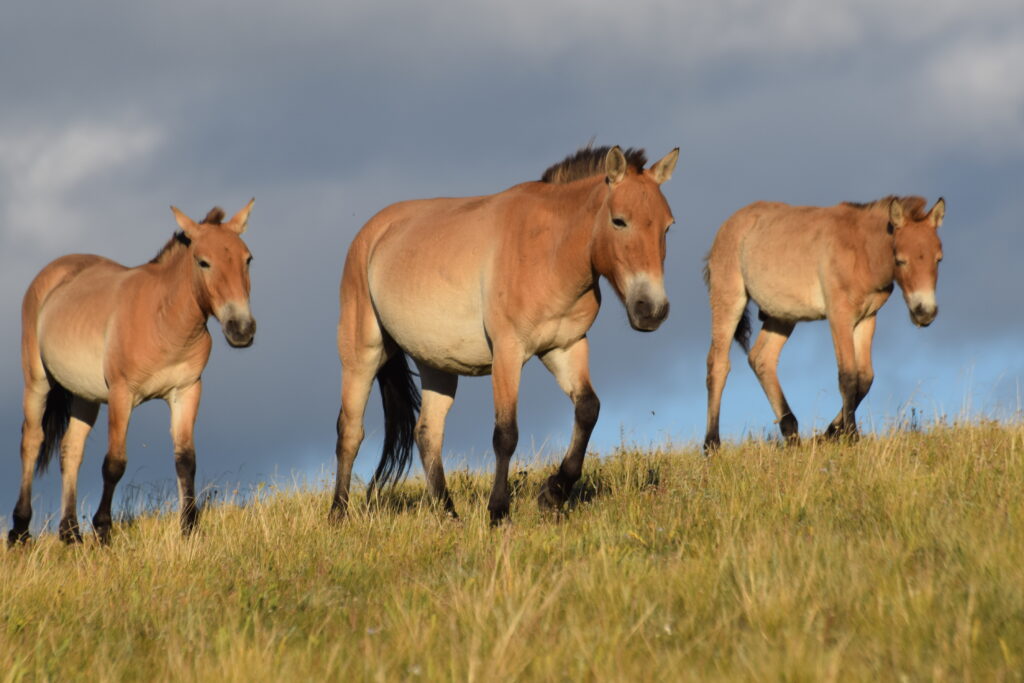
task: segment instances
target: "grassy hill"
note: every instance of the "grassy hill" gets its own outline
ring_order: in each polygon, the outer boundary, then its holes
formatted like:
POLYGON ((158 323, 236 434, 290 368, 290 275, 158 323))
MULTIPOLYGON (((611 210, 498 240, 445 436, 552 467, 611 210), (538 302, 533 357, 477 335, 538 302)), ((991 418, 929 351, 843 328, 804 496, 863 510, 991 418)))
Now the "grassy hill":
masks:
POLYGON ((449 477, 462 522, 450 522, 424 503, 422 482, 408 482, 374 510, 359 504, 342 528, 325 524, 329 496, 325 492, 265 490, 248 505, 218 504, 206 509, 198 538, 181 540, 174 515, 145 516, 116 528, 113 547, 65 548, 50 534, 23 548, 0 552, 0 680, 202 680, 235 681, 332 678, 336 680, 503 680, 858 679, 1019 680, 1024 670, 1024 425, 987 423, 869 437, 853 445, 810 443, 788 450, 766 442, 733 443, 709 460, 692 449, 646 452, 627 450, 589 461, 572 507, 560 518, 540 515, 533 500, 545 469, 532 469, 517 475, 512 524, 493 531, 486 524, 487 477, 463 472, 449 477))

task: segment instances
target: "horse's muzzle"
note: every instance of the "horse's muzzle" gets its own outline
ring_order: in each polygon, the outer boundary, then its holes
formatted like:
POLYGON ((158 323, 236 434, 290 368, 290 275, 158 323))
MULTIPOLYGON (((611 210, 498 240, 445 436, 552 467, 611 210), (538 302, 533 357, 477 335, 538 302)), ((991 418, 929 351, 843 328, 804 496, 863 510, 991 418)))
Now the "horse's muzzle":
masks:
POLYGON ((250 317, 248 318, 230 318, 223 326, 223 331, 226 339, 232 347, 241 348, 245 348, 252 345, 256 328, 256 324, 254 319, 250 317))
POLYGON ((668 316, 669 310, 669 303, 667 299, 658 302, 646 297, 639 297, 627 305, 627 310, 630 323, 633 328, 638 331, 649 332, 656 330, 668 316))
POLYGON ((916 326, 923 327, 929 326, 937 316, 938 308, 936 307, 929 308, 921 305, 917 305, 912 309, 910 309, 910 316, 912 321, 916 326))

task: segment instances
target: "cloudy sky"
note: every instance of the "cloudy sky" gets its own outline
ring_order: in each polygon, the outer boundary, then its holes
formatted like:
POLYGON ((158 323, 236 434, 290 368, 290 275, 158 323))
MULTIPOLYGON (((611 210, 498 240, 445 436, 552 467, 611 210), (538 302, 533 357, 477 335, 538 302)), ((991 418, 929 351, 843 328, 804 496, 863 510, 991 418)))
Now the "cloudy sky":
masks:
MULTIPOLYGON (((200 484, 244 487, 263 480, 331 477, 340 370, 335 344, 338 283, 346 247, 363 222, 388 203, 415 197, 487 194, 530 179, 586 142, 646 147, 652 159, 679 145, 680 164, 664 190, 676 216, 666 266, 672 315, 655 335, 631 332, 621 305, 610 295, 591 335, 593 380, 604 406, 592 445, 605 452, 620 443, 695 443, 703 436, 705 415, 704 367, 710 321, 699 269, 717 228, 734 210, 759 199, 823 205, 900 193, 948 200, 937 322, 926 330, 913 328, 898 295, 881 312, 875 348, 876 383, 858 415, 867 427, 882 428, 907 415, 1005 418, 1021 413, 1024 373, 1021 257, 1024 253, 1024 16, 1017 1, 837 2, 526 0, 498 4, 461 0, 435 2, 216 1, 59 3, 45 0, 7 5, 0 13, 0 427, 8 456, 0 459, 0 527, 6 528, 17 491, 21 391, 19 309, 23 291, 39 268, 65 252, 96 252, 132 265, 147 261, 175 229, 169 204, 200 218, 215 203, 232 212, 257 197, 246 239, 255 255, 252 303, 259 325, 254 348, 232 351, 217 330, 197 430, 200 484)), ((805 431, 828 422, 840 406, 827 324, 800 325, 783 353, 779 376, 805 431)), ((525 369, 520 411, 520 455, 553 458, 569 439, 572 408, 541 365, 534 360, 525 369)), ((489 466, 492 405, 487 377, 461 381, 446 440, 446 466, 489 466)), ((136 410, 129 435, 128 489, 174 488, 166 406, 153 402, 136 410)), ((723 406, 723 431, 733 438, 773 430, 771 410, 736 348, 723 406)), ((90 516, 97 502, 106 434, 104 412, 88 444, 79 501, 90 516)), ((382 418, 375 396, 368 412, 368 436, 356 468, 364 477, 377 461, 382 418)), ((59 477, 52 471, 37 484, 37 523, 56 513, 59 477)))

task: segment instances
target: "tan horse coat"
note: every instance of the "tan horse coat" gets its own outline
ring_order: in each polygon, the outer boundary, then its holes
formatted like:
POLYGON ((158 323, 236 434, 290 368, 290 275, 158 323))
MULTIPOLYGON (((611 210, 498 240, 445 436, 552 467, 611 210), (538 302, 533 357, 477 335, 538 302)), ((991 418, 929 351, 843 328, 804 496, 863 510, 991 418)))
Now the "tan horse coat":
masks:
POLYGON ((184 533, 190 532, 197 519, 194 494, 195 458, 192 433, 201 393, 201 375, 209 356, 212 341, 205 325, 210 314, 219 319, 232 346, 250 346, 256 326, 249 310, 249 251, 239 236, 245 230, 252 202, 228 222, 221 225, 223 212, 215 208, 200 225, 172 207, 181 231, 151 262, 131 269, 100 256, 76 254, 55 259, 36 276, 25 294, 22 313, 22 361, 25 386, 23 406, 25 415, 21 447, 22 481, 9 542, 26 540, 31 513, 31 489, 34 466, 44 469, 54 448, 60 446, 63 486, 60 537, 67 542, 81 541, 76 510, 77 477, 86 438, 95 421, 100 403, 109 404, 109 448, 103 465, 104 491, 93 524, 101 540, 107 541, 111 524, 110 508, 114 489, 126 466, 125 437, 132 408, 155 397, 169 403, 184 533))
POLYGON ((723 224, 707 257, 706 275, 712 316, 712 340, 708 358, 708 425, 704 448, 713 449, 719 445, 719 419, 721 396, 729 369, 728 350, 733 336, 745 346, 750 329, 744 312, 750 299, 758 304, 764 324, 748 358, 767 395, 785 439, 797 440, 798 425, 783 395, 776 371, 779 354, 797 321, 829 319, 838 365, 843 408, 829 427, 827 435, 856 434, 855 410, 873 383, 871 348, 877 312, 887 301, 895 283, 899 284, 914 324, 928 326, 937 314, 935 289, 942 252, 937 230, 944 216, 945 204, 941 198, 928 213, 923 198, 887 198, 868 204, 843 203, 834 207, 795 207, 775 202, 758 202, 740 210, 723 224))
POLYGON ((548 171, 549 182, 524 183, 492 196, 406 201, 384 209, 365 225, 349 248, 341 284, 338 342, 342 368, 342 405, 338 425, 338 480, 331 514, 339 519, 347 506, 351 466, 363 437, 363 412, 373 378, 380 379, 388 426, 384 453, 374 484, 404 470, 409 458, 397 445, 399 430, 418 445, 432 493, 454 514, 440 460, 444 420, 454 398, 458 375, 492 374, 496 416, 494 440, 497 468, 489 509, 494 523, 508 515, 507 466, 517 442, 516 407, 521 366, 533 355, 540 357, 576 406, 576 426, 568 455, 546 490, 546 500, 558 506, 580 474, 584 451, 600 405, 590 386, 586 335, 599 310, 598 276, 605 276, 626 305, 631 324, 638 330, 654 330, 669 312, 663 282, 666 231, 673 218, 658 186, 669 178, 679 153, 676 149, 645 172, 629 161, 620 149, 585 150, 548 171), (403 351, 416 360, 423 382, 422 412, 415 416, 415 387, 409 390, 403 351))

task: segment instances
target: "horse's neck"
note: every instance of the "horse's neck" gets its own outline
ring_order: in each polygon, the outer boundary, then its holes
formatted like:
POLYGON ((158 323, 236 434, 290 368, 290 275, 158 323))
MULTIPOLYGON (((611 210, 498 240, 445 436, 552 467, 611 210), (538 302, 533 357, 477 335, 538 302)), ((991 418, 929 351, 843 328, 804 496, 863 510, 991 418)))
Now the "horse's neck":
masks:
POLYGON ((604 203, 599 190, 592 185, 581 188, 571 188, 571 192, 581 193, 582 197, 566 197, 564 201, 571 201, 579 207, 576 211, 569 214, 565 231, 556 246, 560 266, 564 267, 580 288, 586 290, 594 286, 595 282, 594 272, 598 270, 594 262, 594 230, 596 215, 604 203))
POLYGON ((888 215, 873 211, 870 221, 863 221, 860 226, 863 234, 863 242, 866 246, 869 256, 869 262, 874 278, 879 281, 879 286, 890 286, 895 278, 895 260, 893 252, 893 235, 888 232, 888 215))
POLYGON ((208 304, 202 297, 187 249, 183 249, 178 253, 174 254, 166 263, 162 263, 157 273, 157 308, 153 320, 162 338, 186 346, 196 342, 206 333, 206 322, 210 313, 208 304))

